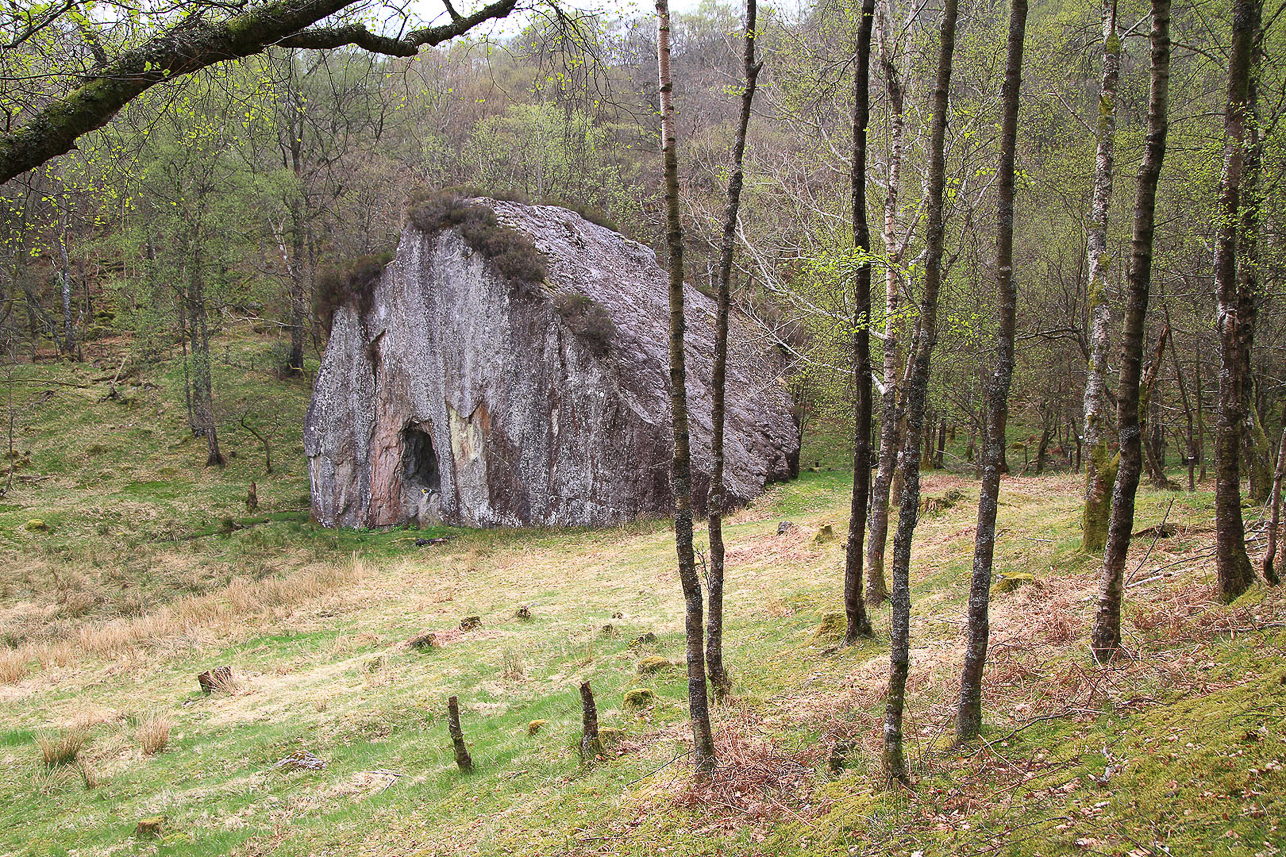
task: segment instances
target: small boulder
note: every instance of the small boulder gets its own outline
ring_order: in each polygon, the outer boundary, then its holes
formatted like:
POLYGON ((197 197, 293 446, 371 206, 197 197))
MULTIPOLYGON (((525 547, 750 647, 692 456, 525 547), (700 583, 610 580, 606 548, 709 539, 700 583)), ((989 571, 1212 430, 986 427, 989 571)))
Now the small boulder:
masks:
POLYGON ((658 638, 654 633, 649 631, 638 637, 630 644, 632 648, 639 648, 657 644, 658 638))
POLYGON ((547 720, 543 719, 536 719, 529 722, 527 729, 529 735, 535 735, 540 732, 543 727, 547 724, 547 720))
POLYGON ((626 734, 624 730, 612 727, 600 727, 598 733, 599 740, 603 747, 609 749, 616 747, 624 741, 626 734))
POLYGON ((481 617, 477 616, 470 616, 463 619, 460 624, 461 631, 470 631, 482 627, 481 617))
POLYGON ((421 652, 440 647, 441 645, 435 632, 427 632, 416 636, 407 641, 407 646, 421 652))
POLYGON ((782 521, 778 524, 777 531, 777 535, 783 535, 798 529, 798 525, 790 521, 782 521))
POLYGON ((993 594, 1013 592, 1025 585, 1038 585, 1040 580, 1030 573, 1016 572, 998 574, 991 590, 993 594))
POLYGON ((838 612, 830 612, 823 614, 821 621, 813 633, 813 637, 817 638, 838 636, 846 632, 847 624, 845 615, 838 612))
POLYGON ((232 682, 233 677, 231 668, 227 666, 219 666, 198 675, 197 679, 202 693, 209 696, 214 690, 228 690, 232 682))
POLYGON ((515 617, 521 620, 528 620, 532 617, 530 606, 524 605, 518 608, 515 613, 515 617))
POLYGON ((156 816, 141 819, 137 822, 134 836, 139 839, 144 839, 159 838, 163 833, 166 820, 166 816, 156 816))
POLYGON ((628 691, 623 698, 623 708, 635 710, 647 707, 654 703, 656 698, 655 692, 648 688, 638 688, 628 691))
POLYGON ((675 665, 665 658, 657 656, 649 656, 641 659, 637 665, 637 672, 640 674, 653 674, 673 667, 675 665))

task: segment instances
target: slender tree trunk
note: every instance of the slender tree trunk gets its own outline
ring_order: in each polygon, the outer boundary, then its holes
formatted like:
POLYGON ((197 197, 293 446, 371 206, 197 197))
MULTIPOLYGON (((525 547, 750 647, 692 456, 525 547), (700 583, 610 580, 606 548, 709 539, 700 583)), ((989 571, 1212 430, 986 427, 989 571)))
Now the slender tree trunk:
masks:
MULTIPOLYGON (((1170 352, 1186 420, 1186 452, 1183 457, 1188 473, 1188 492, 1195 492, 1195 467, 1198 454, 1198 444, 1195 437, 1194 426, 1194 416, 1191 400, 1188 394, 1182 366, 1179 357, 1179 350, 1171 329, 1171 345, 1170 352)), ((1172 328, 1167 304, 1165 310, 1166 328, 1172 328)))
POLYGON ((935 465, 933 455, 934 427, 936 423, 936 413, 933 409, 928 408, 924 419, 925 425, 929 427, 924 433, 923 444, 921 452, 921 469, 933 470, 935 465))
POLYGON ((1165 461, 1163 411, 1161 397, 1162 387, 1158 380, 1148 398, 1147 405, 1146 428, 1148 437, 1146 442, 1147 452, 1146 460, 1150 478, 1154 487, 1163 490, 1173 487, 1164 473, 1165 461))
POLYGON ((287 125, 290 133, 289 148, 292 169, 298 188, 299 197, 292 200, 290 208, 291 215, 290 306, 290 346, 285 369, 288 374, 297 375, 302 374, 310 287, 310 268, 306 265, 304 255, 306 222, 307 190, 304 184, 302 143, 303 131, 302 127, 303 109, 302 94, 291 87, 289 108, 291 112, 287 125))
POLYGON ((906 244, 898 238, 898 212, 904 139, 904 96, 899 74, 893 55, 891 15, 886 1, 877 6, 880 58, 890 102, 889 136, 890 142, 884 211, 883 241, 887 258, 885 266, 885 299, 886 303, 883 370, 884 390, 882 397, 878 470, 872 487, 869 514, 869 538, 866 549, 867 603, 876 608, 889 598, 884 571, 890 504, 890 491, 901 443, 900 431, 902 399, 899 395, 902 359, 900 349, 901 321, 899 317, 900 298, 898 270, 906 244))
POLYGON ((1253 294, 1255 258, 1254 236, 1258 228, 1257 180, 1259 167, 1253 82, 1255 42, 1261 16, 1260 0, 1235 0, 1225 128, 1224 163, 1220 189, 1218 227, 1214 271, 1220 351, 1219 396, 1216 430, 1216 565, 1221 599, 1231 602, 1254 583, 1254 575, 1246 548, 1241 506, 1240 463, 1241 435, 1248 411, 1250 362, 1254 320, 1253 294))
MULTIPOLYGON (((1148 426, 1148 411, 1156 412, 1153 402, 1159 377, 1159 371, 1168 338, 1171 332, 1168 325, 1162 329, 1151 361, 1144 372, 1140 388, 1139 418, 1140 438, 1144 437, 1148 426)), ((1159 460, 1156 445, 1150 441, 1144 441, 1141 445, 1145 456, 1150 478, 1157 489, 1166 490, 1173 487, 1164 473, 1159 460)))
POLYGON ((875 0, 863 0, 854 73, 854 151, 851 169, 852 217, 855 250, 863 256, 856 273, 854 301, 853 362, 855 396, 854 463, 844 582, 844 602, 846 617, 845 646, 874 635, 863 598, 863 551, 871 483, 872 384, 870 350, 871 296, 870 232, 866 205, 866 176, 869 115, 869 75, 875 0))
MULTIPOLYGON (((1248 482, 1248 499, 1256 505, 1263 505, 1268 499, 1272 482, 1273 466, 1270 446, 1259 411, 1252 396, 1248 396, 1245 451, 1248 482)), ((1245 292, 1251 296, 1249 313, 1253 315, 1256 309, 1253 305, 1254 295, 1257 289, 1257 283, 1245 292)), ((1252 374, 1247 360, 1248 367, 1247 371, 1248 379, 1252 374)), ((1251 385, 1248 380, 1247 384, 1248 392, 1251 385)))
POLYGON ((75 356, 77 352, 77 334, 73 311, 73 281, 66 240, 67 225, 64 220, 58 242, 59 256, 59 264, 58 277, 60 286, 63 315, 63 332, 61 352, 69 356, 75 356))
POLYGON ((725 454, 724 439, 727 348, 732 268, 741 191, 743 184, 743 160, 748 126, 760 65, 755 61, 756 0, 746 0, 744 63, 745 84, 742 94, 738 128, 733 147, 733 170, 729 181, 718 271, 716 333, 712 372, 712 474, 707 503, 710 564, 708 575, 708 603, 706 655, 706 668, 717 699, 723 700, 731 690, 731 683, 723 659, 723 595, 725 564, 725 548, 722 531, 725 454))
POLYGON ((1284 410, 1282 435, 1279 446, 1271 495, 1271 521, 1268 533, 1267 547, 1262 563, 1264 577, 1271 585, 1279 585, 1280 578, 1275 569, 1275 558, 1282 518, 1283 482, 1286 477, 1286 410, 1284 410))
POLYGON ((1197 451, 1198 463, 1200 470, 1197 480, 1200 484, 1205 482, 1207 474, 1204 451, 1205 435, 1205 413, 1203 401, 1204 396, 1201 370, 1202 354, 1199 339, 1194 338, 1194 370, 1195 384, 1194 395, 1196 402, 1197 434, 1197 451))
POLYGON ((1116 24, 1118 0, 1104 0, 1102 13, 1103 29, 1103 63, 1097 133, 1098 138, 1094 192, 1087 241, 1089 275, 1088 298, 1090 309, 1090 355, 1084 399, 1084 442, 1088 450, 1085 485, 1082 548, 1086 553, 1097 553, 1105 548, 1112 485, 1116 474, 1116 457, 1109 445, 1107 419, 1111 405, 1107 387, 1111 339, 1107 270, 1109 262, 1106 236, 1114 178, 1116 110, 1116 97, 1121 59, 1121 44, 1116 24))
POLYGON ((937 71, 933 92, 929 156, 924 290, 920 307, 919 333, 915 345, 912 372, 907 380, 906 437, 899 463, 903 484, 897 531, 894 538, 892 570, 893 577, 890 658, 890 683, 886 704, 882 761, 885 777, 891 781, 909 782, 909 770, 903 744, 903 717, 909 661, 910 593, 909 577, 912 542, 917 521, 920 490, 919 459, 932 352, 936 344, 938 300, 941 283, 944 240, 945 139, 959 0, 944 0, 937 71))
POLYGON ((193 252, 188 288, 188 320, 189 346, 192 359, 192 403, 194 431, 206 438, 208 447, 207 467, 214 466, 223 467, 226 462, 220 451, 213 405, 212 384, 212 364, 209 347, 209 336, 204 288, 204 273, 200 237, 198 233, 192 242, 193 252))
POLYGON ((998 324, 995 367, 987 388, 987 421, 984 434, 983 473, 978 510, 974 557, 968 608, 968 635, 957 714, 957 740, 964 742, 978 737, 982 720, 982 681, 989 639, 989 605, 1000 481, 1000 461, 1014 360, 1014 342, 1017 292, 1013 274, 1014 188, 1015 156, 1027 9, 1027 0, 1012 0, 1008 38, 1006 70, 1002 93, 1001 149, 997 177, 998 196, 996 266, 998 324))
POLYGON ((1121 645, 1120 619, 1124 580, 1124 568, 1133 526, 1135 499, 1142 465, 1139 414, 1139 393, 1145 321, 1150 290, 1156 192, 1166 148, 1170 47, 1170 0, 1152 0, 1151 54, 1148 123, 1144 156, 1139 172, 1129 273, 1127 305, 1123 323, 1117 394, 1120 459, 1113 495, 1102 572, 1102 580, 1091 644, 1096 658, 1102 661, 1115 656, 1121 645))
POLYGON ((675 506, 675 533, 679 575, 685 602, 686 654, 689 704, 694 740, 694 761, 699 774, 713 771, 716 761, 710 720, 703 641, 704 632, 702 592, 695 565, 691 487, 691 463, 686 390, 683 237, 680 215, 676 123, 670 67, 670 17, 668 0, 656 0, 658 35, 658 64, 665 185, 666 237, 669 254, 670 364, 670 389, 674 447, 672 482, 675 506))

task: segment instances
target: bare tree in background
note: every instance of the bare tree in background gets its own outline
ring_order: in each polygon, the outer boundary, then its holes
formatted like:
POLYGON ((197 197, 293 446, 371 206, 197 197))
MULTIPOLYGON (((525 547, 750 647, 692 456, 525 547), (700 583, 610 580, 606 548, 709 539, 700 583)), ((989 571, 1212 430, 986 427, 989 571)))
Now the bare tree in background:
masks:
POLYGON ((1257 125, 1254 56, 1262 11, 1260 0, 1235 0, 1225 123, 1224 162, 1220 186, 1214 271, 1220 351, 1219 395, 1216 428, 1216 566, 1221 599, 1231 601, 1251 587, 1255 577, 1246 548, 1244 522, 1242 516, 1240 475, 1242 434, 1249 416, 1251 359, 1255 317, 1254 293, 1257 277, 1257 234, 1259 226, 1259 179, 1261 144, 1257 125))
POLYGON ((937 316, 944 247, 945 136, 948 120, 949 99, 959 0, 944 0, 936 78, 932 98, 932 116, 930 132, 924 289, 920 306, 919 332, 916 338, 912 366, 906 385, 906 435, 898 464, 904 481, 893 550, 892 624, 890 654, 890 683, 886 704, 882 761, 885 777, 891 781, 909 782, 909 771, 903 744, 903 719, 907 675, 909 671, 910 592, 909 577, 912 541, 917 523, 920 487, 920 453, 931 358, 937 338, 937 316))
POLYGON ((725 564, 725 548, 722 529, 725 454, 724 441, 726 373, 732 266, 736 241, 738 214, 743 183, 743 160, 752 104, 761 65, 755 58, 757 0, 746 0, 744 52, 743 63, 745 82, 741 95, 739 121, 733 148, 733 168, 729 181, 719 260, 715 348, 712 369, 712 474, 708 494, 708 530, 710 563, 707 579, 708 597, 706 668, 717 698, 722 700, 731 691, 731 683, 723 659, 723 595, 725 564))
POLYGON ((1117 464, 1114 452, 1108 444, 1109 430, 1106 420, 1112 403, 1107 386, 1111 337, 1108 280, 1107 228, 1114 178, 1116 115, 1116 98, 1121 60, 1121 42, 1116 23, 1117 0, 1104 0, 1102 13, 1103 29, 1103 65, 1097 125, 1098 138, 1093 198, 1087 240, 1089 274, 1088 297, 1090 312, 1090 352, 1084 396, 1083 441, 1086 447, 1085 490, 1082 548, 1086 553, 1097 553, 1105 548, 1112 488, 1117 464))
POLYGON ((1124 583, 1124 567, 1133 528, 1135 499, 1142 467, 1141 432, 1139 406, 1145 324, 1151 280, 1156 192, 1166 148, 1170 57, 1170 0, 1152 0, 1150 88, 1146 145, 1139 171, 1132 241, 1132 253, 1127 280, 1127 305, 1123 323, 1117 391, 1120 463, 1114 488, 1102 572, 1101 586, 1091 644, 1096 658, 1101 661, 1114 657, 1121 645, 1120 617, 1124 583))
POLYGON ((1011 6, 1005 78, 1002 91, 1002 124, 997 182, 998 196, 996 266, 998 324, 995 367, 988 384, 983 440, 982 473, 970 594, 968 604, 967 641, 957 715, 957 739, 962 742, 977 738, 982 724, 982 680, 989 640, 989 603, 993 564, 997 513, 1010 385, 1014 366, 1014 345, 1017 296, 1013 267, 1015 154, 1028 0, 1012 0, 1011 6))
POLYGON ((672 482, 675 503, 674 524, 679 576, 685 603, 686 661, 688 677, 688 696, 694 743, 694 762, 699 774, 712 771, 716 762, 710 719, 704 652, 703 598, 695 564, 691 486, 691 461, 686 388, 683 239, 679 202, 676 120, 670 64, 670 42, 671 28, 668 0, 656 0, 657 22, 657 48, 665 190, 666 237, 668 251, 670 330, 670 389, 674 447, 672 482))
POLYGON ((870 347, 871 303, 871 251, 866 199, 866 178, 869 113, 869 75, 875 0, 863 0, 854 73, 854 151, 851 168, 853 235, 855 249, 859 256, 855 286, 853 328, 853 367, 855 391, 855 415, 853 481, 845 562, 844 601, 846 618, 845 645, 851 645, 861 638, 874 636, 863 598, 863 550, 867 521, 871 474, 872 385, 870 347))

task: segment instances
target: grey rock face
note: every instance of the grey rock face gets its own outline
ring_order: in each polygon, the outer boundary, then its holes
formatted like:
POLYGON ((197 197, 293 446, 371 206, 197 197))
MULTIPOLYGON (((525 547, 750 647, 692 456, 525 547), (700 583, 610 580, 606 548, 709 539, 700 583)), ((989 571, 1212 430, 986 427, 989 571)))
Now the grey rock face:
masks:
MULTIPOLYGON (((527 234, 548 257, 548 277, 544 284, 511 285, 451 230, 431 237, 408 225, 363 318, 351 304, 338 310, 304 426, 314 517, 325 526, 380 526, 411 522, 477 526, 600 525, 671 513, 670 473, 672 446, 668 391, 668 310, 666 277, 651 250, 561 208, 483 200, 505 225, 527 234), (578 294, 603 307, 615 327, 605 345, 577 336, 554 302, 557 295, 578 294)), ((790 478, 797 470, 799 437, 782 377, 782 363, 750 326, 734 316, 727 378, 726 493, 729 507, 746 503, 772 481, 790 478)), ((715 303, 691 287, 687 288, 688 387, 693 456, 694 498, 702 508, 710 472, 711 402, 710 381, 715 303)))

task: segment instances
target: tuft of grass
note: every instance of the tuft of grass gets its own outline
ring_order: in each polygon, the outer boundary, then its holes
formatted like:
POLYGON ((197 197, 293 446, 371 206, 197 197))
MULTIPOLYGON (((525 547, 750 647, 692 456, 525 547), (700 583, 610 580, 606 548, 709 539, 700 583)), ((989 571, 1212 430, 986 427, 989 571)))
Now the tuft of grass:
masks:
POLYGON ((150 711, 141 717, 135 731, 135 737, 140 748, 145 756, 154 756, 164 751, 169 744, 173 722, 169 715, 160 711, 150 711))
POLYGON ((27 672, 26 665, 26 655, 21 649, 7 649, 0 652, 0 686, 16 684, 24 678, 27 672))
POLYGON ((50 769, 70 765, 76 762, 86 743, 86 732, 79 728, 69 728, 38 735, 36 739, 44 767, 50 769))

